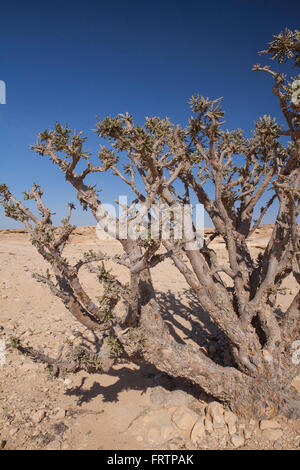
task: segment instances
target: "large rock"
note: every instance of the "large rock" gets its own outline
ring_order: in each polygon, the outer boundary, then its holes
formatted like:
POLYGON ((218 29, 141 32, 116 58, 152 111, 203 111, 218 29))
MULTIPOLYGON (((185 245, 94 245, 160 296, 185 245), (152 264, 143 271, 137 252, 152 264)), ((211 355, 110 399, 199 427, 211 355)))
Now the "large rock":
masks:
POLYGON ((237 433, 237 429, 235 424, 230 424, 226 425, 228 426, 228 431, 231 436, 235 435, 237 433))
POLYGON ((205 428, 208 433, 213 434, 214 430, 214 427, 212 422, 207 416, 204 421, 205 428))
POLYGON ((247 426, 244 430, 244 435, 246 440, 250 439, 252 436, 252 430, 248 427, 247 426))
POLYGON ((281 426, 277 421, 273 420, 262 420, 260 423, 260 428, 263 432, 263 430, 273 429, 277 429, 281 428, 281 426))
POLYGON ((231 441, 234 447, 237 448, 244 446, 245 442, 244 437, 237 435, 235 435, 231 437, 231 441))
POLYGON ((217 425, 215 426, 214 427, 214 435, 218 437, 220 439, 226 437, 228 434, 228 430, 226 425, 217 425))
POLYGON ((281 439, 283 435, 283 431, 279 429, 267 429, 262 432, 262 437, 267 440, 272 441, 277 441, 281 439))
POLYGON ((59 408, 58 407, 55 411, 55 413, 51 415, 51 418, 58 420, 62 419, 64 418, 66 414, 66 410, 59 408))
POLYGON ((224 413, 224 422, 228 425, 235 425, 237 421, 237 417, 233 412, 226 410, 224 413))
POLYGON ((299 375, 295 377, 294 377, 291 383, 292 386, 296 389, 299 394, 300 394, 300 375, 299 375))
POLYGON ((167 393, 163 388, 159 387, 157 387, 151 392, 150 396, 150 400, 153 405, 158 406, 164 406, 166 402, 167 394, 167 393))
POLYGON ((224 413, 224 421, 227 425, 228 427, 228 431, 231 436, 235 435, 237 432, 236 424, 237 422, 237 417, 233 412, 229 411, 226 410, 224 413))
POLYGON ((172 416, 172 420, 180 430, 186 431, 190 433, 191 430, 198 419, 198 414, 185 406, 176 409, 172 416))
POLYGON ((157 444, 161 442, 161 434, 160 429, 156 427, 153 427, 149 429, 147 436, 148 442, 152 444, 157 444))
POLYGON ((160 431, 162 439, 164 442, 179 437, 178 430, 174 429, 176 428, 170 424, 165 424, 167 425, 162 426, 160 431))
POLYGON ((223 406, 219 403, 215 401, 214 401, 210 403, 209 403, 207 407, 206 412, 207 416, 211 419, 214 425, 225 424, 224 417, 224 411, 223 406))
POLYGON ((175 407, 181 406, 188 405, 194 401, 194 397, 185 392, 181 390, 174 390, 174 391, 167 393, 165 398, 165 402, 166 406, 177 406, 175 407))
POLYGON ((191 432, 190 439, 191 437, 191 442, 195 445, 196 445, 206 436, 206 432, 204 422, 204 418, 202 417, 200 417, 195 424, 191 432))

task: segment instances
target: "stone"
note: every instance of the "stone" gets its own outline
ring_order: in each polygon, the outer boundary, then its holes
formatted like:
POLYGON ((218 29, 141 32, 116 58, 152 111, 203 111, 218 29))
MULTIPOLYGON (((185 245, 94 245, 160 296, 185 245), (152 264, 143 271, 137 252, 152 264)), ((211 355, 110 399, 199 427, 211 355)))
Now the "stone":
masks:
POLYGON ((228 431, 231 436, 236 434, 237 433, 237 429, 235 424, 230 424, 226 425, 228 426, 228 431))
POLYGON ((231 441, 234 447, 237 448, 244 446, 245 442, 244 437, 243 437, 239 435, 234 435, 231 437, 231 441))
POLYGON ((246 427, 244 430, 244 436, 246 440, 250 439, 252 436, 252 430, 250 428, 246 427))
POLYGON ((171 425, 164 425, 163 427, 162 425, 160 432, 161 432, 161 436, 163 440, 164 441, 168 441, 177 437, 178 437, 178 431, 171 425))
POLYGON ((297 435, 294 440, 294 442, 296 447, 300 447, 300 435, 297 435))
POLYGON ((167 393, 165 398, 167 407, 168 406, 181 406, 190 404, 194 399, 192 396, 185 392, 181 390, 174 390, 174 391, 167 393))
POLYGON ((183 449, 185 448, 185 444, 183 440, 180 438, 179 438, 171 440, 168 444, 168 448, 169 450, 173 450, 178 451, 179 449, 183 449))
POLYGON ((244 423, 242 423, 238 425, 237 430, 237 434, 241 435, 239 436, 244 436, 244 434, 246 426, 244 423))
POLYGON ((9 431, 9 435, 12 437, 16 435, 18 431, 18 428, 13 428, 9 431))
POLYGON ((215 450, 219 447, 219 443, 218 439, 213 436, 208 436, 201 444, 201 450, 215 450))
POLYGON ((273 420, 261 420, 260 423, 260 428, 261 430, 276 429, 281 428, 281 426, 277 421, 273 420))
POLYGON ((269 351, 265 350, 263 350, 263 354, 265 361, 269 362, 270 364, 273 360, 273 357, 269 351))
POLYGON ((224 414, 224 410, 221 404, 215 401, 214 401, 210 403, 209 403, 207 407, 206 412, 207 416, 211 418, 213 424, 225 424, 223 414, 224 414))
POLYGON ((37 364, 33 362, 29 362, 31 363, 23 363, 21 366, 22 371, 29 372, 33 372, 37 370, 37 364))
POLYGON ((265 429, 262 433, 262 437, 267 440, 272 441, 277 441, 282 438, 283 434, 283 431, 279 429, 265 429))
POLYGON ((294 377, 291 383, 292 387, 294 387, 300 395, 300 375, 299 375, 295 377, 294 377))
POLYGON ((192 429, 190 437, 192 443, 196 445, 197 444, 204 438, 205 438, 206 434, 204 422, 204 418, 200 417, 196 422, 193 428, 192 429))
POLYGON ((66 413, 67 412, 63 409, 58 409, 55 414, 52 415, 52 418, 57 419, 63 419, 65 417, 66 413))
POLYGON ((33 331, 30 329, 26 330, 22 335, 22 338, 25 339, 33 335, 33 331))
POLYGON ((21 412, 17 410, 15 413, 14 418, 15 420, 20 421, 23 419, 23 416, 21 412))
POLYGON ((52 441, 45 447, 43 448, 46 450, 60 450, 61 448, 61 442, 58 440, 54 440, 52 441))
POLYGON ((161 434, 159 429, 154 427, 153 427, 149 429, 147 436, 148 442, 155 444, 160 443, 161 439, 161 434))
POLYGON ((228 432, 227 426, 225 424, 223 425, 214 425, 214 431, 215 435, 219 437, 220 438, 227 436, 228 432))
POLYGON ((173 413, 172 418, 172 420, 180 430, 186 431, 190 432, 198 418, 199 417, 197 413, 190 409, 184 406, 177 408, 177 410, 173 413))
POLYGON ((35 412, 32 416, 32 421, 37 424, 41 422, 44 418, 46 414, 44 410, 39 410, 35 412))
POLYGON ((221 448, 225 448, 227 444, 227 441, 225 436, 220 439, 219 440, 219 447, 221 448))
POLYGON ((228 425, 235 425, 237 421, 237 417, 233 412, 226 410, 224 413, 224 422, 228 425))
POLYGON ((214 430, 223 429, 225 428, 227 431, 227 425, 226 427, 225 423, 215 423, 214 425, 213 423, 214 430))
POLYGON ((214 428, 212 423, 210 419, 206 417, 204 422, 206 431, 211 434, 214 432, 214 428))
POLYGON ((153 405, 158 406, 162 406, 165 404, 166 400, 166 396, 167 394, 165 390, 159 387, 153 390, 150 395, 150 400, 153 405))
POLYGON ((12 283, 11 282, 6 280, 6 281, 3 282, 3 284, 4 284, 6 289, 9 289, 13 287, 12 283))

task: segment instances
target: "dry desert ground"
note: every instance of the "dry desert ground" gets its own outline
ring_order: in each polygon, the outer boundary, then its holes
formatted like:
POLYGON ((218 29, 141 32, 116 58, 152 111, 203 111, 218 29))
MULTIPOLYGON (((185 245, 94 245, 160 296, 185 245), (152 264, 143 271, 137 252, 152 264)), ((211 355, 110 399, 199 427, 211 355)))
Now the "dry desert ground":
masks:
MULTIPOLYGON (((0 435, 1 447, 5 449, 246 449, 298 449, 300 442, 300 422, 280 416, 269 422, 259 423, 254 420, 242 421, 208 397, 197 387, 182 380, 170 378, 150 365, 144 365, 123 361, 114 366, 109 374, 91 374, 83 372, 54 379, 43 364, 36 363, 14 350, 5 350, 5 361, 0 367, 0 435), (222 426, 214 426, 216 413, 222 415, 222 426)), ((43 351, 50 356, 55 356, 60 346, 67 341, 81 341, 83 336, 88 340, 90 333, 77 323, 59 300, 53 297, 47 287, 35 281, 30 272, 46 272, 47 265, 30 243, 28 234, 21 230, 0 230, 0 341, 6 345, 10 336, 20 337, 21 341, 43 351)), ((221 339, 209 320, 200 310, 185 281, 169 260, 153 269, 154 284, 157 289, 165 319, 169 325, 172 333, 178 340, 196 343, 205 350, 208 338, 214 341, 207 352, 213 356, 221 339)), ((66 252, 67 257, 74 261, 80 258, 83 252, 97 248, 111 255, 120 252, 120 244, 114 240, 98 240, 94 227, 78 227, 66 252)), ((252 253, 256 256, 265 246, 272 227, 265 224, 248 240, 252 253)), ((285 310, 296 291, 296 282, 291 275, 284 282, 278 298, 278 309, 285 310)), ((82 281, 94 299, 99 295, 99 285, 95 277, 82 269, 82 281)), ((226 254, 223 241, 217 237, 211 245, 226 263, 226 254)), ((111 264, 112 271, 118 275, 120 280, 126 281, 128 274, 126 268, 111 264)))

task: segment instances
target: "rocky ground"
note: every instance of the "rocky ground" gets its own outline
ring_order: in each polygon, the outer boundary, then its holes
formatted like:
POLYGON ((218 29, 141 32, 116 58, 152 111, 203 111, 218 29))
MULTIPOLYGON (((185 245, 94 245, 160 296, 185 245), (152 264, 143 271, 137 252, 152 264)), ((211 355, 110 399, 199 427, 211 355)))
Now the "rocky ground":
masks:
MULTIPOLYGON (((300 445, 300 422, 280 416, 268 421, 243 420, 187 382, 166 376, 151 366, 122 362, 116 365, 109 374, 90 374, 83 372, 54 379, 44 365, 35 363, 7 347, 11 336, 18 336, 24 344, 28 344, 54 357, 60 346, 69 342, 90 341, 90 333, 74 321, 59 300, 52 297, 47 288, 32 279, 31 272, 45 272, 47 266, 29 242, 27 234, 21 231, 2 230, 0 234, 0 343, 3 351, 0 360, 0 447, 7 449, 231 449, 298 449, 300 445)), ((230 363, 224 340, 198 306, 184 281, 168 260, 160 267, 153 270, 154 283, 158 291, 165 319, 172 333, 178 340, 196 344, 222 364, 230 363)), ((110 254, 118 253, 119 249, 117 242, 110 240, 98 240, 91 228, 83 227, 78 229, 66 251, 69 258, 75 261, 85 251, 99 248, 110 254)), ((278 312, 285 309, 296 291, 294 279, 290 277, 284 283, 278 299, 278 312)), ((271 228, 265 225, 249 241, 253 255, 258 254, 264 246, 271 228)), ((99 293, 98 284, 87 271, 82 273, 82 281, 94 299, 99 293)), ((225 263, 226 257, 223 241, 216 239, 213 246, 225 263)), ((127 270, 111 265, 122 281, 127 279, 127 270)), ((300 391, 299 377, 293 384, 300 391)))

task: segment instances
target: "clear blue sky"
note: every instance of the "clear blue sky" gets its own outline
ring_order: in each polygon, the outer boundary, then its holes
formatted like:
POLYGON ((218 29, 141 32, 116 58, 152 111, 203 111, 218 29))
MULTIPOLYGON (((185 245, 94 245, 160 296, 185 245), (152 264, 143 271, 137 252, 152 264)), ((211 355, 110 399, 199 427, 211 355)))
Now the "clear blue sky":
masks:
MULTIPOLYGON (((45 189, 46 201, 60 219, 64 215, 66 202, 74 201, 78 207, 73 189, 65 184, 63 174, 45 158, 38 157, 29 148, 41 130, 51 127, 56 120, 82 131, 89 137, 87 148, 96 153, 98 141, 92 130, 95 126, 96 118, 128 112, 134 115, 137 122, 142 123, 145 115, 167 116, 173 121, 185 125, 190 113, 187 102, 193 93, 216 98, 223 95, 228 129, 240 127, 249 132, 256 118, 265 113, 280 116, 269 78, 251 70, 252 64, 267 61, 266 57, 258 57, 257 52, 265 47, 274 35, 287 26, 291 29, 299 28, 300 2, 295 1, 233 0, 204 2, 191 0, 137 1, 55 1, 49 2, 11 1, 1 5, 0 28, 0 79, 7 83, 7 104, 0 106, 0 151, 1 155, 0 182, 6 182, 18 197, 36 181, 45 189)), ((103 202, 111 202, 120 193, 125 195, 125 189, 114 176, 101 175, 99 181, 103 202)), ((77 208, 73 221, 81 225, 93 223, 92 217, 77 208)), ((0 228, 20 226, 6 218, 0 209, 0 228)))

